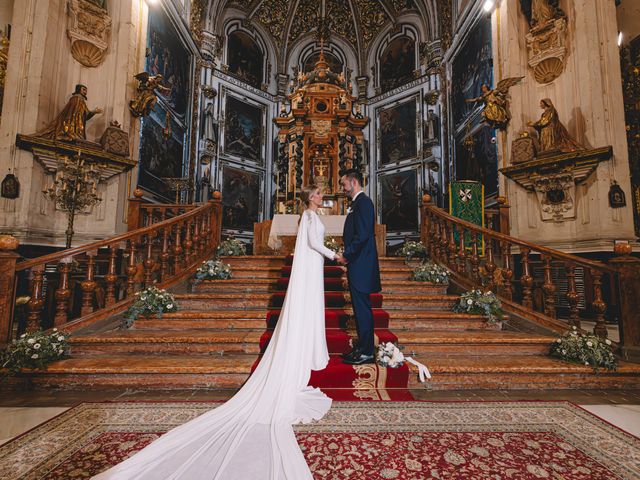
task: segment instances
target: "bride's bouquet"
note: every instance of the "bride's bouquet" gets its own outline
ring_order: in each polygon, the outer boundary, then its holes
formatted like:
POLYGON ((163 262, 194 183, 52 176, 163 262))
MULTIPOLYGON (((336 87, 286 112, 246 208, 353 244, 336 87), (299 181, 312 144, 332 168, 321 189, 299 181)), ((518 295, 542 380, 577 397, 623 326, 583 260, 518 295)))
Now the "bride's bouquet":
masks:
POLYGON ((378 350, 376 356, 378 365, 388 368, 397 368, 403 365, 405 361, 406 361, 418 367, 419 377, 421 382, 424 382, 432 377, 427 367, 423 364, 409 357, 405 357, 401 351, 402 348, 391 342, 387 342, 378 344, 378 350))
POLYGON ((341 247, 337 240, 333 237, 326 237, 324 240, 324 246, 330 250, 336 253, 340 251, 341 247))

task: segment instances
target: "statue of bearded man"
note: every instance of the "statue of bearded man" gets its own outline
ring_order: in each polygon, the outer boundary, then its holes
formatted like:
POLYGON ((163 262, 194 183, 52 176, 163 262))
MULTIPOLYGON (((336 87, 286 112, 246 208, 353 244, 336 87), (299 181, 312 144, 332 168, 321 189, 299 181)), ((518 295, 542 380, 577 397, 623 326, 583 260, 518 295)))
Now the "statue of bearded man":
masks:
POLYGON ((75 88, 74 92, 64 108, 58 115, 55 120, 48 125, 45 129, 37 133, 36 136, 56 140, 74 141, 77 140, 86 140, 86 122, 95 115, 104 112, 99 108, 90 111, 86 104, 87 96, 87 87, 78 83, 75 88))

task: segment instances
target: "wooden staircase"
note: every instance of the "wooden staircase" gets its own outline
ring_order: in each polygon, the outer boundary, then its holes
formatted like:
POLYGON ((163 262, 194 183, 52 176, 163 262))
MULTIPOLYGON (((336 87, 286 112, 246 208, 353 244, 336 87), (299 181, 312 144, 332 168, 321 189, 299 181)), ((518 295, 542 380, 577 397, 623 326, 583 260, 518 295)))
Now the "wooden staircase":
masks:
MULTIPOLYGON (((95 325, 75 332, 71 340, 71 357, 50 365, 47 371, 27 374, 26 379, 34 388, 124 388, 179 389, 194 388, 238 389, 247 378, 260 352, 260 340, 265 331, 267 314, 274 309, 274 298, 282 294, 282 283, 278 281, 286 272, 285 258, 271 256, 225 257, 232 266, 233 280, 203 282, 190 293, 175 295, 181 310, 158 318, 139 318, 131 330, 117 330, 118 319, 114 318, 111 326, 98 329, 95 325)), ((396 335, 405 353, 428 365, 434 377, 426 384, 420 384, 412 370, 409 387, 437 389, 602 388, 640 388, 640 364, 621 363, 618 372, 593 375, 591 368, 562 362, 546 355, 554 336, 516 332, 488 325, 481 316, 451 313, 451 306, 458 296, 447 294, 447 287, 410 281, 410 269, 400 258, 381 258, 384 309, 389 315, 389 330, 396 335)), ((339 278, 327 281, 327 295, 344 289, 345 285, 339 278)))

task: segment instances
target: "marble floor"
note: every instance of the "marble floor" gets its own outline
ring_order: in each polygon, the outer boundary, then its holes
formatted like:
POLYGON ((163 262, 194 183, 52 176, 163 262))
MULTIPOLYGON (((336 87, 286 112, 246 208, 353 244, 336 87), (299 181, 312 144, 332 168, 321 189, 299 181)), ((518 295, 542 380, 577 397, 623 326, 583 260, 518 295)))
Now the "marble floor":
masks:
MULTIPOLYGON (((232 395, 233 391, 207 391, 199 390, 169 391, 123 390, 122 391, 54 392, 22 392, 0 393, 0 445, 65 411, 69 408, 83 402, 115 401, 224 401, 232 395)), ((417 400, 428 401, 517 401, 521 400, 568 401, 577 404, 610 423, 640 438, 640 390, 541 390, 537 391, 475 390, 434 392, 426 390, 413 390, 412 393, 417 400)))

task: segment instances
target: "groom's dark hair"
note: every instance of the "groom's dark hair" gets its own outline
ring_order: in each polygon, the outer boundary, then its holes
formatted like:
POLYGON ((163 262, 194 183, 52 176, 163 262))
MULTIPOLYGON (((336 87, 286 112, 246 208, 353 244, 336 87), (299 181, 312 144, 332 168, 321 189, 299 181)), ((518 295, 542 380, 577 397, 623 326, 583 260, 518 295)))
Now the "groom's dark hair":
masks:
POLYGON ((360 187, 364 187, 364 180, 362 172, 356 169, 352 168, 347 170, 343 173, 343 176, 350 180, 355 180, 359 183, 360 187))

